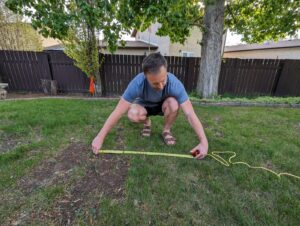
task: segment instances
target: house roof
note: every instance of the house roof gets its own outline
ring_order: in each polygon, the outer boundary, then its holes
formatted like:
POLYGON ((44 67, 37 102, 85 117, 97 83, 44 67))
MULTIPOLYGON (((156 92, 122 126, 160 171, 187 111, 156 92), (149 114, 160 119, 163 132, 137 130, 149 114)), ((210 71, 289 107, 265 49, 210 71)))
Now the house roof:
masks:
POLYGON ((268 42, 261 44, 244 44, 232 46, 226 46, 224 52, 232 52, 249 51, 265 49, 270 49, 287 48, 300 47, 300 39, 296 39, 292 40, 286 40, 275 42, 268 42))
MULTIPOLYGON (((134 41, 126 41, 124 48, 119 42, 118 47, 120 49, 149 49, 149 46, 151 50, 155 50, 159 47, 153 44, 146 43, 138 40, 134 41)), ((63 50, 63 49, 62 45, 58 44, 56 45, 55 45, 44 48, 44 50, 63 50)), ((103 42, 100 46, 105 49, 107 48, 107 43, 105 42, 103 42)))
POLYGON ((44 47, 44 50, 63 50, 63 48, 61 44, 57 44, 55 45, 44 47))
MULTIPOLYGON (((158 46, 151 43, 150 44, 139 40, 134 40, 136 41, 126 41, 124 48, 119 42, 118 47, 118 48, 123 49, 148 49, 150 46, 150 49, 155 50, 159 47, 158 46)), ((103 48, 107 48, 107 43, 104 42, 101 46, 103 48)))
POLYGON ((44 48, 51 46, 58 45, 61 43, 59 40, 51 38, 46 38, 41 35, 40 35, 42 42, 43 49, 44 48))

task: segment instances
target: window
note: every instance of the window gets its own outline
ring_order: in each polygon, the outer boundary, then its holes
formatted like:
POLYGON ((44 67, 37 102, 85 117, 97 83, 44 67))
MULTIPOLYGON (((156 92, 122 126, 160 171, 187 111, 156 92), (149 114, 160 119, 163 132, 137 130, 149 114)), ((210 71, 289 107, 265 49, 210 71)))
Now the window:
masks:
POLYGON ((193 57, 194 55, 194 53, 192 52, 185 51, 181 51, 181 55, 184 57, 193 57))

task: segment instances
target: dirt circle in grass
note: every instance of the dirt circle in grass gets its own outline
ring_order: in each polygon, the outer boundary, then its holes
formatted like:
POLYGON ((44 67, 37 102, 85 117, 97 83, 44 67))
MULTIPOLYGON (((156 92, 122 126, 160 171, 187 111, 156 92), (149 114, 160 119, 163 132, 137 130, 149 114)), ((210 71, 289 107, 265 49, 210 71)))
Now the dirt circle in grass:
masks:
POLYGON ((19 181, 18 186, 22 192, 26 197, 34 195, 42 189, 51 189, 57 187, 63 187, 63 192, 55 197, 51 201, 51 208, 41 209, 34 210, 27 214, 21 219, 16 215, 17 222, 28 223, 40 222, 49 221, 64 225, 72 223, 80 212, 84 213, 92 209, 98 209, 101 197, 107 197, 121 202, 125 197, 124 183, 126 178, 129 166, 129 159, 125 156, 121 156, 105 154, 95 156, 87 145, 81 143, 73 142, 66 148, 59 152, 56 156, 43 161, 28 174, 19 181))

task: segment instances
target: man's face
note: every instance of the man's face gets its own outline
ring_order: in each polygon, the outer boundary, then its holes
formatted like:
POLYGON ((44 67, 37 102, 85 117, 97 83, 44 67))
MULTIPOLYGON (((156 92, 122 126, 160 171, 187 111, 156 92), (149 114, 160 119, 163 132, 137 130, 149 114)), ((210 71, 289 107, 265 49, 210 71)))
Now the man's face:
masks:
POLYGON ((163 66, 161 66, 160 70, 155 74, 149 74, 151 73, 146 74, 146 78, 149 83, 155 90, 159 91, 163 90, 164 86, 166 85, 167 79, 167 69, 163 66))

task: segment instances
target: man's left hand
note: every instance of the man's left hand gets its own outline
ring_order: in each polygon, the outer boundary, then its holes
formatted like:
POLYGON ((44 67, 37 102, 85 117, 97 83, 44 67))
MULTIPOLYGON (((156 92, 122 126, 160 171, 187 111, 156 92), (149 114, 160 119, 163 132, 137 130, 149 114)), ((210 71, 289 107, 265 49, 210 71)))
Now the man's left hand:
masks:
POLYGON ((201 159, 202 159, 207 155, 208 151, 208 145, 206 145, 202 143, 199 144, 189 152, 194 156, 195 156, 195 158, 200 160, 201 159))

